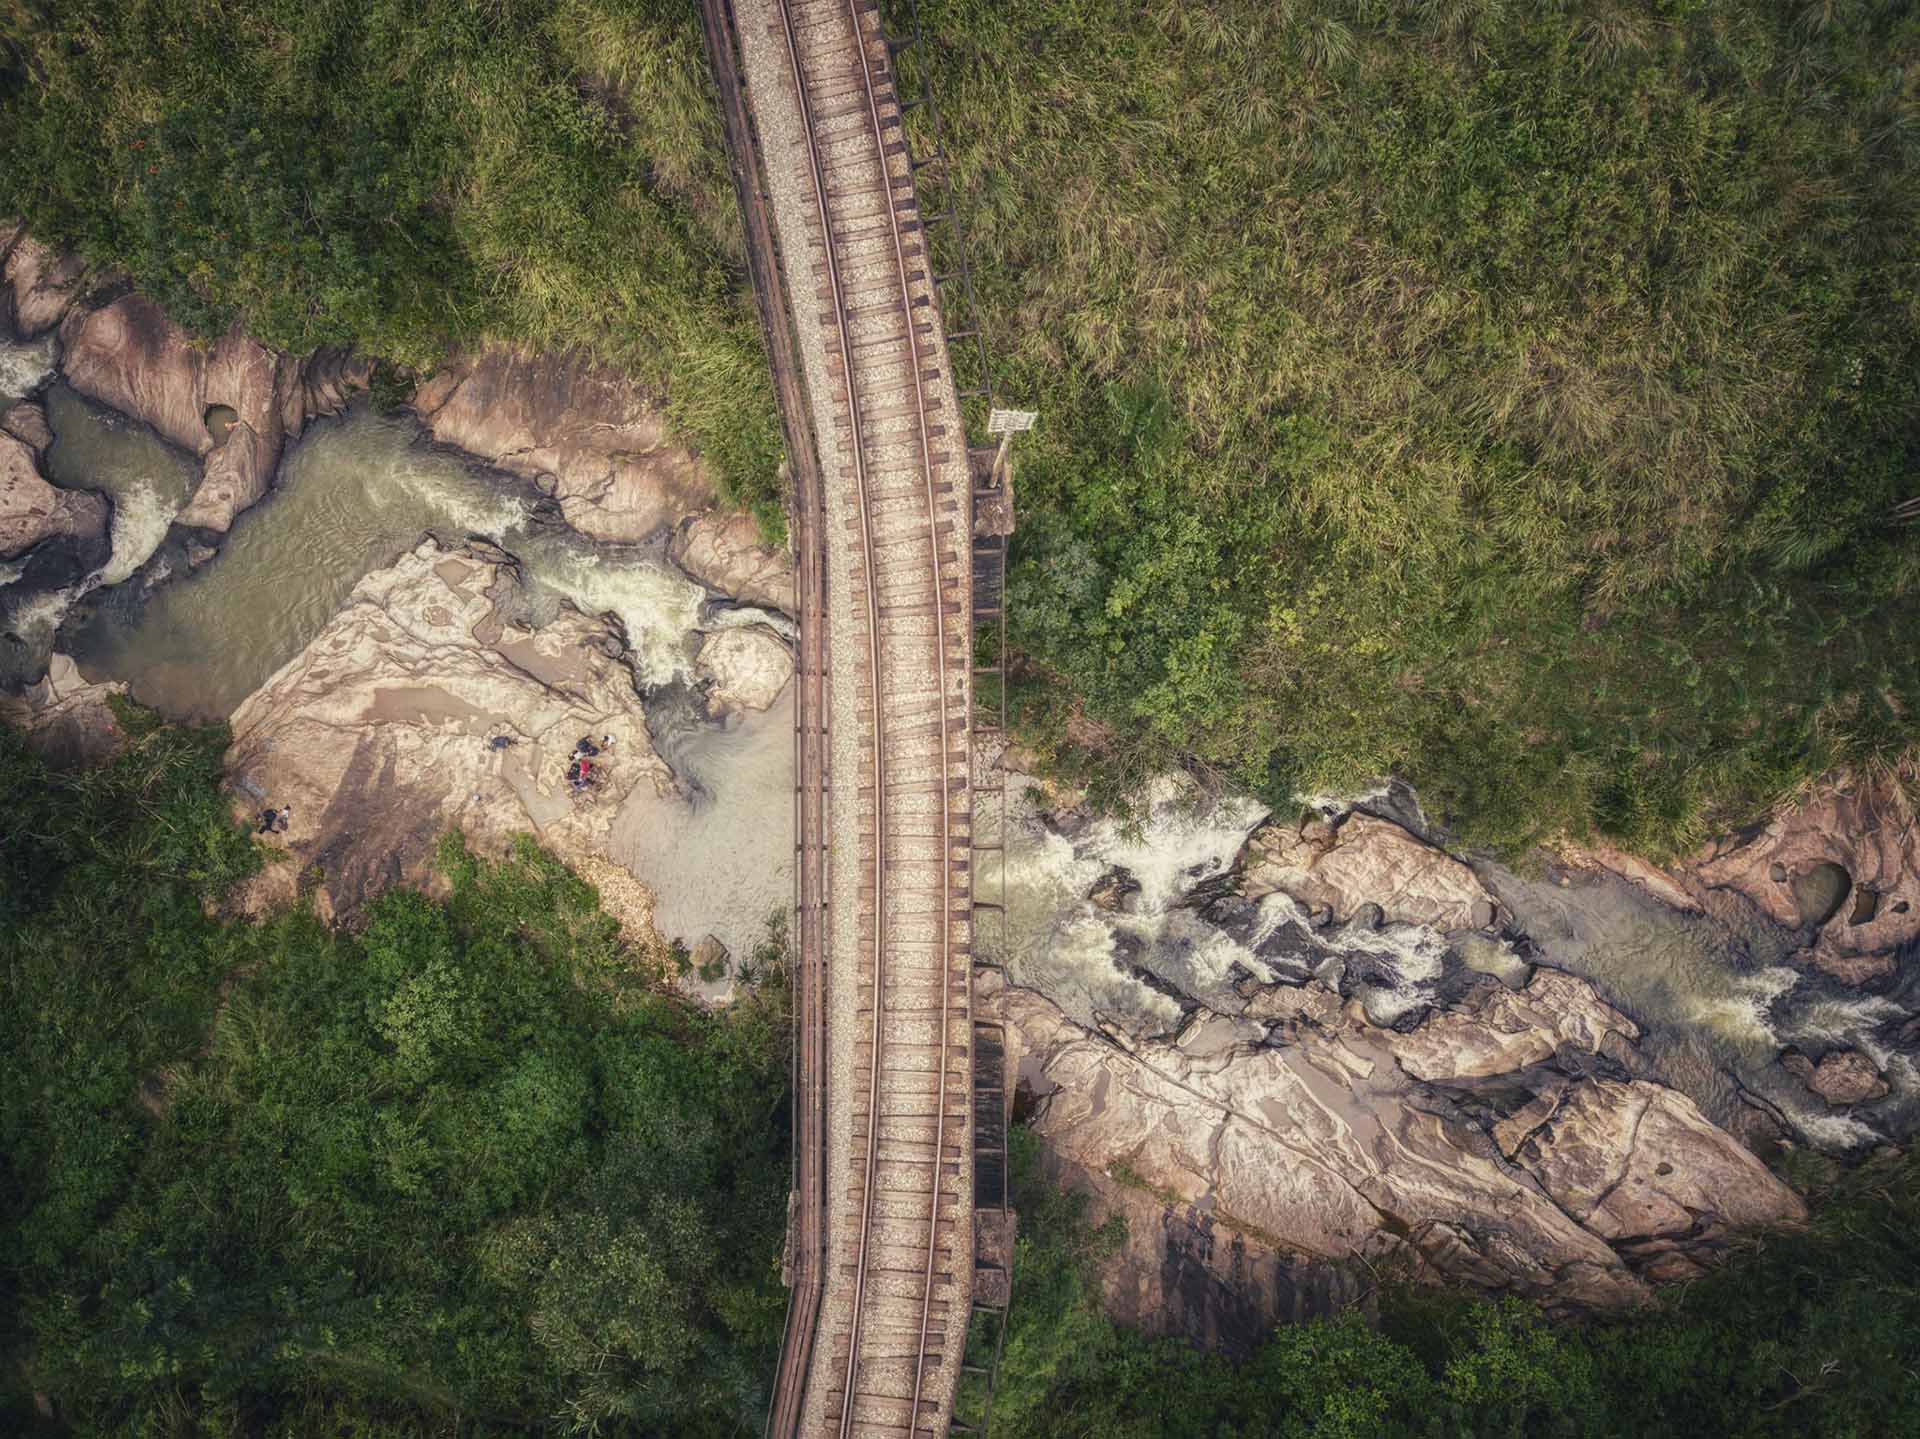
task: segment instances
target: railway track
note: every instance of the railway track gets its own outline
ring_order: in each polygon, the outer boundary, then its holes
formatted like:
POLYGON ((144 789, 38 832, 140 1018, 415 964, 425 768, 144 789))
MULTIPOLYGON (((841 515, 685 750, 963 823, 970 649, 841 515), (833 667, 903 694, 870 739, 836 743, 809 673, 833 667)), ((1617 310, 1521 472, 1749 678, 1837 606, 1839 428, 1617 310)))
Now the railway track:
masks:
POLYGON ((794 467, 800 645, 796 723, 795 1186, 787 1265, 793 1293, 767 1430, 773 1436, 941 1435, 947 1432, 970 1319, 975 1241, 971 984, 973 483, 889 52, 875 0, 702 0, 756 288, 794 467))
POLYGON ((828 1172, 833 1219, 826 1282, 836 1302, 822 1305, 802 1422, 805 1432, 847 1435, 944 1433, 952 1399, 950 1348, 964 1345, 971 1267, 969 849, 971 649, 969 480, 935 294, 878 8, 867 0, 780 0, 778 34, 797 101, 812 200, 805 257, 787 255, 796 306, 815 304, 829 382, 821 455, 843 498, 833 577, 852 638, 852 709, 836 715, 857 730, 858 764, 852 793, 835 795, 835 827, 856 853, 851 955, 858 978, 841 993, 851 1070, 841 1151, 828 1172))

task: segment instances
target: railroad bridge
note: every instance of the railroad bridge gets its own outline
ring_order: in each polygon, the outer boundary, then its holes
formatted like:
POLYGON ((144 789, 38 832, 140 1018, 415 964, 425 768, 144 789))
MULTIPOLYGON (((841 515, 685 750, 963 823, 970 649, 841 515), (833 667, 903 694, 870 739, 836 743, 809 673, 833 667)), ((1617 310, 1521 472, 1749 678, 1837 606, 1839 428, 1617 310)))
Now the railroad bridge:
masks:
MULTIPOLYGON (((1008 1292, 1011 1228, 1005 1197, 1005 1097, 999 1032, 971 1012, 976 929, 1004 919, 1004 906, 975 893, 983 877, 999 889, 1004 803, 994 751, 1004 722, 1004 686, 993 686, 994 721, 982 726, 976 704, 976 619, 998 623, 1011 507, 1005 454, 969 449, 947 322, 931 216, 922 212, 891 45, 875 0, 703 0, 704 16, 793 475, 801 656, 796 675, 795 1166, 787 1261, 792 1297, 768 1428, 770 1436, 940 1435, 970 1427, 954 1418, 963 1373, 988 1383, 1008 1292)), ((983 349, 971 402, 987 398, 983 349)))

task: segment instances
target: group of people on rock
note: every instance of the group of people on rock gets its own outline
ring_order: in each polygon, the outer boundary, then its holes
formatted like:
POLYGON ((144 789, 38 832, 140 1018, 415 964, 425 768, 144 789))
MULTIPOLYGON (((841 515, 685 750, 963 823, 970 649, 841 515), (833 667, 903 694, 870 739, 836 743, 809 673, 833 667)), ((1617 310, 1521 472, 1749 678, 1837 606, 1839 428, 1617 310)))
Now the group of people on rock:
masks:
POLYGON ((588 789, 593 782, 594 761, 602 756, 602 752, 612 748, 614 741, 612 734, 604 734, 597 745, 590 736, 584 736, 578 741, 570 758, 566 774, 570 786, 576 793, 588 789))
MULTIPOLYGON (((577 793, 589 789, 594 782, 594 762, 614 746, 614 737, 610 734, 603 734, 597 743, 589 736, 582 736, 577 742, 570 756, 565 775, 569 787, 577 793)), ((518 742, 514 737, 502 734, 493 736, 488 741, 488 747, 495 751, 503 751, 518 742)))

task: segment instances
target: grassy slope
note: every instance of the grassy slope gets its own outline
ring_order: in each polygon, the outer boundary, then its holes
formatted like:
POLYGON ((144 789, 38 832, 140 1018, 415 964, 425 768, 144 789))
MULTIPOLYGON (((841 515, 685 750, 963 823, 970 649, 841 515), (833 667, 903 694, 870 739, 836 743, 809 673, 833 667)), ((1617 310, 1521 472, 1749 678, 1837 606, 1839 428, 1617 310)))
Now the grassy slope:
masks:
POLYGON ((1904 632, 1920 575, 1920 536, 1887 523, 1888 508, 1912 493, 1920 396, 1920 123, 1914 90, 1920 23, 1905 5, 1813 9, 1730 0, 1525 7, 1320 0, 1153 4, 924 0, 929 64, 966 206, 1001 395, 1045 414, 1026 451, 1013 622, 1020 645, 1069 685, 1029 685, 1026 722, 1110 788, 1185 751, 1275 795, 1405 771, 1475 838, 1511 843, 1589 821, 1651 850, 1682 843, 1841 760, 1895 756, 1911 742, 1920 682, 1904 632), (1089 757, 1067 739, 1068 691, 1112 731, 1089 757))
POLYGON ((0 168, 0 213, 24 213, 38 234, 125 269, 184 322, 213 331, 237 320, 265 340, 298 352, 337 342, 427 369, 451 347, 496 339, 544 348, 580 345, 659 390, 678 432, 705 452, 734 494, 779 529, 778 433, 753 307, 742 290, 738 224, 707 79, 696 10, 664 0, 510 0, 478 7, 453 0, 93 0, 47 7, 18 0, 0 8, 0 34, 12 42, 0 80, 0 128, 10 136, 0 168))

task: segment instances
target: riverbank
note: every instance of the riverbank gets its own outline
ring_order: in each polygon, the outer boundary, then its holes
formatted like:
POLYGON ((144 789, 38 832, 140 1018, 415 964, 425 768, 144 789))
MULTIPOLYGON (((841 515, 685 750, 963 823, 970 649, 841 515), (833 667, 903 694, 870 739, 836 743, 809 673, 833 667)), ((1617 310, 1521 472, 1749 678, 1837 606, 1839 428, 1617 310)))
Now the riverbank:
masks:
MULTIPOLYGON (((594 878, 658 948, 747 957, 789 872, 787 846, 762 842, 784 819, 785 786, 715 768, 713 754, 766 752, 791 669, 791 562, 761 541, 752 518, 723 509, 697 457, 670 444, 641 390, 575 355, 525 359, 497 350, 454 361, 426 380, 403 410, 380 412, 364 392, 371 367, 334 352, 298 363, 233 336, 207 355, 139 297, 87 289, 82 271, 16 236, 6 257, 3 307, 17 326, 0 369, 27 396, 6 410, 32 494, 0 599, 10 681, 68 712, 77 682, 118 687, 176 720, 236 720, 232 775, 240 807, 298 796, 298 844, 324 910, 348 917, 388 883, 429 877, 434 838, 449 824, 468 828, 498 849, 516 829, 536 832, 594 878), (540 743, 509 751, 529 790, 494 795, 460 764, 424 763, 407 798, 361 790, 373 753, 386 765, 460 735, 475 747, 545 716, 540 743), (581 732, 628 734, 622 764, 602 769, 598 825, 570 830, 558 730, 578 721, 581 732), (656 886, 675 875, 724 867, 751 852, 748 887, 695 886, 665 907, 666 931, 649 928, 656 886), (527 664, 524 646, 588 657, 600 679, 527 664), (90 550, 73 555, 75 520, 39 501, 91 507, 90 550), (429 565, 414 554, 424 539, 468 559, 429 565), (312 761, 297 775, 262 759, 277 749, 312 761), (58 686, 35 685, 57 652, 71 656, 58 686), (626 812, 640 781, 655 802, 650 820, 626 812), (291 734, 321 709, 331 716, 315 733, 291 734), (480 590, 442 578, 464 563, 480 590), (463 674, 487 696, 456 695, 463 674)), ((292 897, 294 869, 285 866, 260 906, 292 897)))

